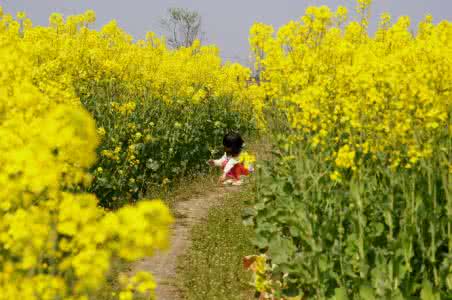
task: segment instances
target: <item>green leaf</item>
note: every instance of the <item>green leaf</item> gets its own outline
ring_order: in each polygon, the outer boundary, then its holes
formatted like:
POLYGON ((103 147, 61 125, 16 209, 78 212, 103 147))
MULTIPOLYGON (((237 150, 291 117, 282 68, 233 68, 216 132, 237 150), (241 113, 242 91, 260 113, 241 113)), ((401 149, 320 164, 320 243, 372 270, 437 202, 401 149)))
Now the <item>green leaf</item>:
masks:
POLYGON ((421 300, 440 300, 440 298, 438 294, 436 293, 434 293, 432 285, 429 280, 425 279, 424 280, 422 287, 422 290, 420 295, 421 300))
POLYGON ((252 240, 254 245, 258 247, 260 249, 262 249, 268 246, 268 240, 263 236, 261 234, 257 233, 254 239, 252 240))
POLYGON ((397 290, 393 291, 392 295, 391 300, 403 300, 405 299, 402 293, 399 289, 395 289, 397 290))
POLYGON ((378 223, 375 224, 375 230, 374 235, 376 236, 380 236, 384 231, 384 226, 383 224, 378 222, 378 223))
POLYGON ((365 284, 363 285, 361 285, 360 288, 359 295, 360 293, 360 298, 364 300, 373 300, 377 299, 375 297, 374 291, 369 285, 365 284))
POLYGON ((328 268, 328 259, 326 255, 322 255, 318 258, 318 262, 319 268, 321 272, 325 272, 328 268))
POLYGON ((448 274, 447 279, 446 277, 446 282, 448 289, 452 290, 452 273, 448 274))
POLYGON ((289 230, 292 237, 299 237, 300 235, 300 231, 298 227, 293 225, 291 225, 290 227, 289 225, 289 230))
POLYGON ((333 299, 336 300, 347 300, 349 299, 347 293, 346 289, 345 287, 335 288, 335 295, 333 299))
POLYGON ((291 241, 287 239, 279 237, 276 237, 271 240, 269 244, 269 253, 271 253, 272 261, 277 264, 284 263, 288 261, 289 257, 291 257, 295 250, 296 250, 295 247, 291 241))

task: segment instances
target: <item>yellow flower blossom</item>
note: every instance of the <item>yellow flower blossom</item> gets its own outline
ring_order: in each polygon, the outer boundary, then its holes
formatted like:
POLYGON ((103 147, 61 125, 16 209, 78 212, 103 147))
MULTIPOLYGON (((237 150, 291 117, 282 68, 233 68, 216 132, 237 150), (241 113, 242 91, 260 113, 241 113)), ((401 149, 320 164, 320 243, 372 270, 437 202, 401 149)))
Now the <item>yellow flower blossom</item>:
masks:
MULTIPOLYGON (((71 47, 68 42, 63 65, 55 61, 39 66, 35 64, 42 53, 52 58, 57 47, 46 48, 51 40, 62 45, 67 43, 55 40, 56 29, 65 38, 70 38, 79 25, 92 22, 94 16, 88 12, 85 17, 64 24, 59 15, 51 16, 51 28, 24 28, 25 34, 19 36, 18 25, 10 15, 0 14, 0 99, 0 134, 2 138, 0 144, 0 244, 2 251, 0 262, 0 299, 85 299, 96 298, 98 291, 107 284, 106 279, 115 257, 134 259, 150 255, 157 249, 164 249, 168 244, 168 232, 172 219, 168 209, 161 201, 142 201, 135 207, 127 206, 115 212, 107 212, 98 206, 98 200, 94 195, 75 191, 88 181, 91 176, 86 172, 96 162, 96 149, 99 143, 98 135, 105 135, 105 129, 100 127, 97 135, 95 123, 91 115, 83 108, 71 82, 76 73, 64 73, 62 67, 76 67, 68 56, 71 47)), ((143 275, 137 287, 142 291, 151 291, 156 287, 152 277, 143 275)), ((112 150, 103 150, 100 155, 118 160, 121 148, 117 147, 112 150)), ((129 112, 136 108, 133 104, 127 104, 124 109, 129 112)), ((100 175, 104 171, 100 166, 97 171, 100 175)), ((18 14, 19 19, 25 18, 25 14, 18 14)))

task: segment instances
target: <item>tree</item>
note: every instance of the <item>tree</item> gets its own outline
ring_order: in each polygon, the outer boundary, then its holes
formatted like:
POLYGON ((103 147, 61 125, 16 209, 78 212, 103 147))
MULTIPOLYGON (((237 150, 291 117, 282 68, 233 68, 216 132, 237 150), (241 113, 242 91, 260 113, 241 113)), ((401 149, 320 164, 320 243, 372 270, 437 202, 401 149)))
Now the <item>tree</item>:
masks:
POLYGON ((195 11, 191 11, 187 9, 179 8, 170 8, 168 11, 168 16, 161 20, 161 25, 168 35, 167 40, 168 45, 173 48, 187 47, 191 46, 193 42, 197 39, 201 40, 203 34, 201 30, 202 19, 199 13, 195 11))

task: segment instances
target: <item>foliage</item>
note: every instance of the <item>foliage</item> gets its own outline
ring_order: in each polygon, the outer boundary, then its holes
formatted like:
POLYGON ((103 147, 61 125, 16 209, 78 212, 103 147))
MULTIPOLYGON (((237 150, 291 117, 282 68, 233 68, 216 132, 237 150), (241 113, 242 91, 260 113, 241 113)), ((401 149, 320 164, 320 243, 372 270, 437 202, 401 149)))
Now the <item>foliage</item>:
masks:
POLYGON ((268 254, 268 284, 265 288, 268 296, 276 298, 295 296, 312 299, 448 299, 452 296, 451 233, 452 144, 451 136, 452 108, 450 99, 452 83, 451 23, 444 21, 435 26, 429 16, 422 22, 416 35, 409 32, 409 17, 402 17, 392 26, 388 15, 384 15, 374 38, 367 35, 368 0, 357 3, 362 21, 345 23, 347 16, 345 7, 333 12, 327 7, 308 7, 305 16, 280 28, 275 36, 270 25, 256 24, 251 30, 251 43, 261 74, 261 90, 288 118, 280 123, 290 131, 280 132, 275 151, 276 158, 260 169, 258 192, 250 220, 254 223, 256 235, 255 244, 268 254))
MULTIPOLYGON (((30 47, 31 42, 21 39, 25 29, 31 26, 24 13, 18 14, 18 20, 0 13, 0 152, 0 299, 95 299, 105 285, 113 260, 122 259, 130 261, 152 254, 157 249, 167 247, 169 226, 172 219, 166 206, 160 201, 142 201, 135 207, 125 207, 115 212, 108 212, 98 207, 98 201, 94 195, 80 191, 80 187, 89 186, 92 176, 86 171, 95 161, 98 142, 94 120, 82 107, 74 91, 67 73, 45 72, 46 68, 36 67, 37 51, 45 51, 46 47, 30 47)), ((146 275, 141 274, 131 280, 141 292, 152 292, 155 285, 150 274, 146 275)), ((57 62, 48 62, 48 68, 57 67, 57 62)), ((123 298, 129 293, 126 291, 119 296, 123 298)), ((42 29, 36 29, 32 35, 42 29)))

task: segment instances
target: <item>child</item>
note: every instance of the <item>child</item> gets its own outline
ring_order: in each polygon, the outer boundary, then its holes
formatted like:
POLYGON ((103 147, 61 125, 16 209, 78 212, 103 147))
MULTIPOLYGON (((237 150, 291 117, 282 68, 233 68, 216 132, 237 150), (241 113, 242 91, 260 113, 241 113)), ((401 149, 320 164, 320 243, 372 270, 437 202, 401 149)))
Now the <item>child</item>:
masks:
POLYGON ((244 142, 239 133, 230 133, 224 136, 223 141, 224 149, 225 153, 220 159, 208 161, 209 165, 221 167, 223 169, 223 173, 218 182, 225 184, 240 185, 242 184, 241 176, 248 176, 251 171, 247 168, 240 162, 239 157, 240 153, 241 153, 244 142))

